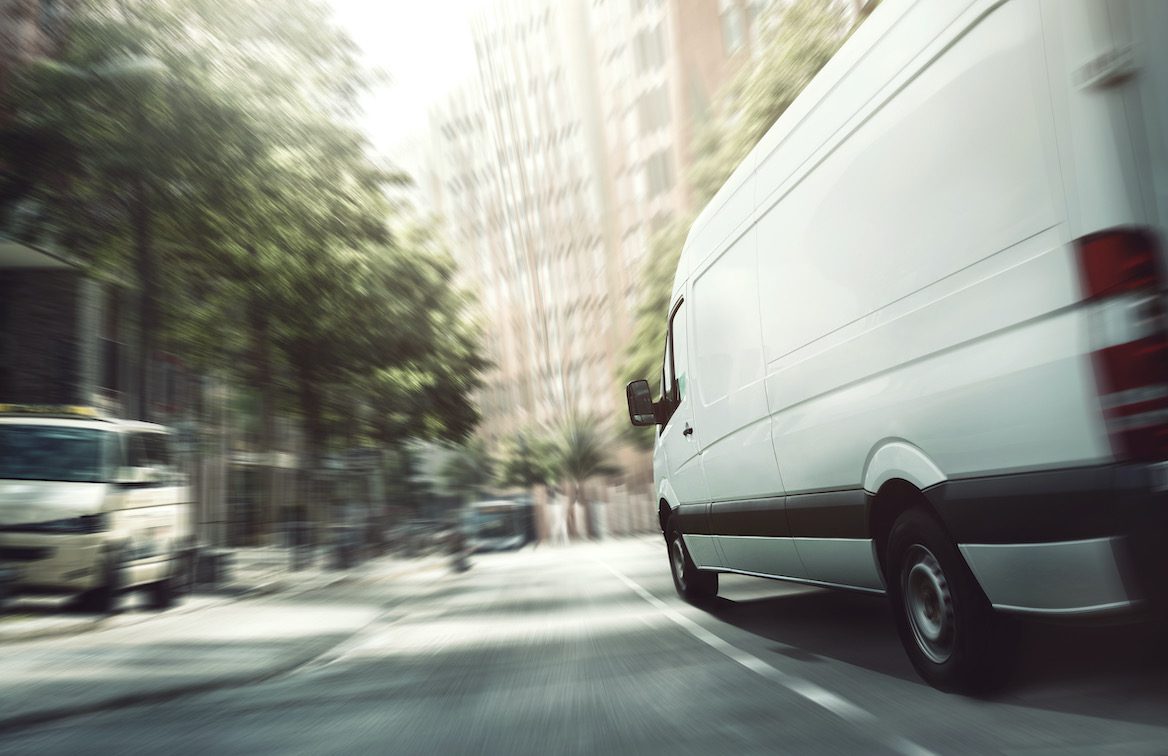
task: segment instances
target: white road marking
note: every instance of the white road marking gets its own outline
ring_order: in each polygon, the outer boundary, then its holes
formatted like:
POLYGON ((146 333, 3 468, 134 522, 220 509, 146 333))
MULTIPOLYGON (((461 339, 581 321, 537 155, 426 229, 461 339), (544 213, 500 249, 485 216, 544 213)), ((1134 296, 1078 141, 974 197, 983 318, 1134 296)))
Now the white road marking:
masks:
POLYGON ((655 596, 642 586, 607 563, 598 562, 629 588, 673 622, 697 639, 753 672, 777 683, 799 696, 854 724, 862 726, 866 732, 883 735, 887 745, 906 756, 934 756, 932 752, 895 733, 883 732, 876 716, 838 695, 814 683, 782 671, 754 655, 733 645, 677 611, 655 596))

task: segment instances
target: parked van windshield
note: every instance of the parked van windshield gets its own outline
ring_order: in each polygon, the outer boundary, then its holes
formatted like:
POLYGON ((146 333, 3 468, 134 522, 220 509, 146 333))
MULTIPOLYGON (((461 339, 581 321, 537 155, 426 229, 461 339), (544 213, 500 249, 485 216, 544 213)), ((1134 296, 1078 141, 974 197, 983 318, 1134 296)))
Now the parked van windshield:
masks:
POLYGON ((110 434, 101 430, 37 425, 5 425, 0 425, 0 479, 65 481, 72 482, 104 482, 109 476, 103 458, 103 442, 110 434))

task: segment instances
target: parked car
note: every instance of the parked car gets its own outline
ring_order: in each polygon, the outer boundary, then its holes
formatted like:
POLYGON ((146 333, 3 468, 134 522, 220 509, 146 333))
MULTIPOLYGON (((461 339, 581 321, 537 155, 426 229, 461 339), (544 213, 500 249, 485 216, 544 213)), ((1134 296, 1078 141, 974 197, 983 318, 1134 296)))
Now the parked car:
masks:
POLYGON ((189 584, 194 558, 188 487, 174 467, 169 448, 169 431, 160 425, 103 418, 82 408, 0 406, 0 561, 17 567, 14 591, 21 594, 77 594, 83 607, 102 612, 113 610, 120 594, 132 589, 145 591, 152 606, 161 610, 170 606, 189 584))
POLYGON ((660 397, 654 402, 647 381, 635 381, 626 389, 632 424, 659 426, 653 463, 661 523, 677 591, 694 602, 715 596, 722 571, 888 595, 908 657, 925 680, 944 689, 977 689, 1001 680, 1010 649, 1009 614, 1078 619, 1133 612, 1163 587, 1168 523, 1168 336, 1164 316, 1164 232, 1168 219, 1168 50, 1154 30, 1168 29, 1168 4, 1157 2, 986 0, 944 3, 884 1, 763 138, 695 221, 680 257, 667 319, 660 397))

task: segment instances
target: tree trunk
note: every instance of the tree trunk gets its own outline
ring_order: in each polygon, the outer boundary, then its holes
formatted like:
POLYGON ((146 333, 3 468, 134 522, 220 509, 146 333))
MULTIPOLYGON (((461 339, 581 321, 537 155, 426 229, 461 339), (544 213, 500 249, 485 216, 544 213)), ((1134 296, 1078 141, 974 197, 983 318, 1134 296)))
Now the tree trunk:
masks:
POLYGON ((149 365, 156 349, 156 338, 162 327, 158 296, 152 233, 152 221, 148 190, 144 179, 140 177, 134 179, 130 209, 134 251, 134 258, 138 281, 138 332, 137 367, 138 389, 137 416, 143 420, 153 420, 151 388, 149 378, 149 365))
MULTIPOLYGON (((320 476, 324 435, 321 395, 315 379, 315 373, 310 362, 296 367, 297 383, 301 411, 304 417, 305 445, 305 458, 301 467, 304 484, 301 488, 308 500, 303 503, 302 510, 306 519, 318 535, 327 522, 327 502, 323 501, 323 493, 320 476)), ((311 358, 306 353, 303 358, 311 358)))
MULTIPOLYGON (((275 451, 275 421, 271 351, 268 313, 256 284, 249 288, 248 315, 253 388, 257 393, 260 415, 260 434, 258 446, 266 462, 261 469, 258 497, 260 536, 264 538, 273 536, 277 519, 275 495, 277 468, 272 462, 275 451)), ((258 251, 249 245, 248 251, 253 273, 257 273, 258 251)))

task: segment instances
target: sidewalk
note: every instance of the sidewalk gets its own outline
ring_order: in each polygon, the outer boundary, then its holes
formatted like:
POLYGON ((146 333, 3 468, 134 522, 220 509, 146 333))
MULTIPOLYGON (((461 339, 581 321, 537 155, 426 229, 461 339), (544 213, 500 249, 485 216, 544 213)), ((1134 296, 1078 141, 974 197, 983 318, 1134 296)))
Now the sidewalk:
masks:
MULTIPOLYGON (((380 600, 365 602, 351 593, 325 594, 310 601, 294 601, 295 596, 310 589, 309 585, 344 579, 346 573, 316 570, 314 577, 302 572, 305 582, 284 583, 277 577, 274 584, 291 589, 253 601, 238 601, 235 597, 195 596, 176 609, 159 615, 129 611, 110 619, 96 631, 70 637, 10 643, 0 654, 0 734, 36 724, 133 705, 158 702, 194 693, 259 682, 295 670, 320 656, 379 618, 385 610, 380 600)), ((433 570, 446 573, 447 556, 405 560, 389 557, 367 561, 350 574, 383 579, 433 570)), ((271 577, 277 569, 273 561, 258 553, 241 558, 241 573, 271 577)))
MULTIPOLYGON (((346 579, 347 572, 327 569, 323 553, 307 569, 292 571, 289 550, 282 548, 242 548, 225 551, 230 564, 227 580, 214 585, 200 584, 173 609, 165 614, 187 612, 250 596, 265 595, 289 590, 304 591, 316 589, 346 579)), ((138 595, 132 594, 123 599, 123 612, 112 616, 76 612, 70 608, 70 598, 23 598, 15 600, 6 612, 0 613, 0 644, 56 637, 113 627, 120 627, 145 621, 163 615, 143 609, 138 595)))

